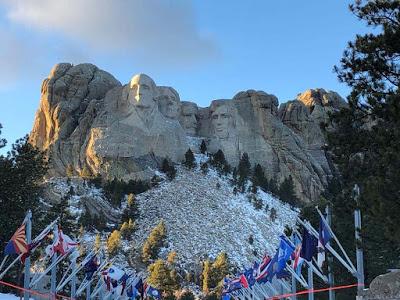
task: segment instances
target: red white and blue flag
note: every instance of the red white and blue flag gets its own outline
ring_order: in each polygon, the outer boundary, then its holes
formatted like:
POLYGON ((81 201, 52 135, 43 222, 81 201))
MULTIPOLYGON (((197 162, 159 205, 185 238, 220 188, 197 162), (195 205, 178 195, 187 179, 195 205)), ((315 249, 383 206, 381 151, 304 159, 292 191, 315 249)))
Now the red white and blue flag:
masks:
POLYGON ((7 244, 4 251, 5 255, 16 254, 23 254, 28 252, 28 245, 26 241, 25 224, 21 224, 23 225, 16 231, 7 244))
POLYGON ((267 277, 268 273, 268 266, 271 261, 271 257, 269 255, 265 255, 262 262, 260 264, 257 271, 257 275, 255 279, 260 282, 260 281, 264 281, 262 280, 267 277))
POLYGON ((304 261, 304 259, 300 256, 302 244, 301 240, 296 235, 294 239, 295 249, 293 253, 292 252, 293 269, 297 272, 295 273, 300 274, 301 272, 301 268, 304 261))

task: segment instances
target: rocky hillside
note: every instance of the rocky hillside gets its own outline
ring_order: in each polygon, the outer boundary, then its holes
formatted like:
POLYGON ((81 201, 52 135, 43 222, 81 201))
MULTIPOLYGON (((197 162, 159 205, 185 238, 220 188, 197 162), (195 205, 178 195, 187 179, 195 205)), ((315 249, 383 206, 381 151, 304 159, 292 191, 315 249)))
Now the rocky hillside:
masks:
MULTIPOLYGON (((199 169, 199 162, 207 160, 206 155, 196 155, 198 166, 193 170, 189 170, 185 167, 178 165, 176 178, 171 181, 166 178, 165 174, 155 171, 160 181, 158 185, 143 193, 137 195, 136 199, 139 209, 139 217, 136 221, 135 231, 131 239, 123 241, 123 251, 129 255, 134 255, 130 262, 135 262, 135 268, 139 271, 146 266, 140 263, 143 243, 151 231, 160 220, 164 221, 167 230, 166 247, 161 249, 160 256, 165 258, 170 251, 176 251, 179 265, 181 270, 194 271, 201 266, 201 261, 208 257, 214 258, 221 252, 226 252, 231 263, 238 267, 252 264, 255 259, 259 260, 266 252, 272 254, 278 245, 280 236, 284 231, 285 226, 294 227, 298 212, 269 194, 259 191, 255 194, 249 192, 234 194, 230 176, 219 176, 216 171, 211 168, 206 175, 199 169), (260 207, 255 207, 255 199, 262 203, 260 207), (270 215, 274 209, 276 217, 270 215), (248 241, 251 236, 253 241, 248 241)), ((118 209, 112 207, 107 200, 102 190, 84 182, 78 178, 67 181, 62 178, 54 178, 46 183, 47 187, 46 199, 58 201, 66 195, 72 185, 74 194, 69 201, 70 211, 78 218, 88 210, 90 214, 100 216, 107 219, 109 231, 113 228, 119 228, 119 217, 123 210, 124 204, 118 209)), ((85 238, 87 245, 92 247, 96 231, 89 232, 85 238)), ((120 254, 117 259, 122 266, 127 265, 128 257, 120 254)), ((109 235, 106 230, 103 234, 103 240, 109 235)))
POLYGON ((174 162, 181 162, 188 147, 186 136, 203 138, 211 151, 222 150, 232 166, 236 166, 243 152, 247 152, 252 162, 261 164, 269 178, 276 178, 280 183, 291 174, 294 181, 298 197, 305 201, 317 199, 331 175, 331 168, 321 147, 325 141, 319 125, 327 116, 327 112, 338 109, 346 103, 337 93, 319 89, 306 91, 295 100, 279 105, 278 98, 262 91, 251 90, 239 92, 231 99, 214 100, 209 107, 199 108, 194 102, 180 101, 179 94, 171 87, 157 86, 151 78, 143 74, 135 75, 128 84, 122 85, 113 76, 91 64, 72 65, 64 63, 55 66, 42 84, 40 104, 29 140, 41 149, 48 151, 51 158, 50 175, 63 176, 67 173, 100 175, 109 179, 116 177, 126 180, 137 178, 148 179, 155 175, 150 170, 158 166, 162 158, 167 157, 174 162))

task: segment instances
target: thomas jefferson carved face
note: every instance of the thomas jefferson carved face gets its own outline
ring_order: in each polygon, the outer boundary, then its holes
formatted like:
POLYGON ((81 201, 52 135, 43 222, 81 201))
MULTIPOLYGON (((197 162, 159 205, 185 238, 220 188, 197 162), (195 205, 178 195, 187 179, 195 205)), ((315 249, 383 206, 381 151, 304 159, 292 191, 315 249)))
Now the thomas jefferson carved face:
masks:
POLYGON ((197 127, 197 120, 196 116, 198 112, 198 110, 197 106, 193 103, 187 102, 183 102, 181 108, 181 113, 180 122, 182 126, 185 130, 187 135, 194 136, 196 135, 197 127))
POLYGON ((229 129, 231 122, 232 115, 231 114, 227 105, 220 105, 222 106, 218 106, 212 114, 212 124, 214 129, 214 133, 216 137, 221 138, 227 138, 229 135, 229 129))
POLYGON ((180 111, 180 102, 178 93, 172 88, 168 87, 158 87, 160 95, 159 94, 158 100, 160 111, 165 117, 176 120, 178 118, 180 111))
POLYGON ((132 103, 134 105, 138 108, 143 109, 150 109, 155 106, 156 86, 153 80, 148 76, 144 74, 138 74, 133 77, 130 83, 131 92, 133 96, 132 103))

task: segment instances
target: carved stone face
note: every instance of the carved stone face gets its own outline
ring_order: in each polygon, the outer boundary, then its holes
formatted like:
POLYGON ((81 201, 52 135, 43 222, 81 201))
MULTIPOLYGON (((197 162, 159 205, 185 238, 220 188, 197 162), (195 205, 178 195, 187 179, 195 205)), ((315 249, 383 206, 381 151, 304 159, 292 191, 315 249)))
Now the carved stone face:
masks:
POLYGON ((132 104, 138 108, 143 109, 150 109, 155 106, 156 86, 153 80, 148 76, 144 74, 138 74, 133 77, 130 83, 131 92, 129 93, 134 96, 131 99, 132 104))
POLYGON ((212 125, 214 129, 214 135, 219 138, 225 138, 229 137, 229 131, 231 123, 232 116, 229 110, 227 105, 220 105, 222 106, 218 106, 212 114, 212 125))
POLYGON ((181 109, 181 113, 180 122, 182 126, 185 130, 186 134, 193 136, 197 135, 196 134, 197 128, 197 120, 196 116, 198 112, 198 110, 197 106, 193 103, 182 103, 181 109))
POLYGON ((180 103, 179 96, 176 91, 175 92, 172 88, 166 87, 159 87, 159 91, 160 95, 158 98, 158 100, 160 111, 165 117, 176 120, 179 116, 180 112, 180 108, 181 104, 180 103))

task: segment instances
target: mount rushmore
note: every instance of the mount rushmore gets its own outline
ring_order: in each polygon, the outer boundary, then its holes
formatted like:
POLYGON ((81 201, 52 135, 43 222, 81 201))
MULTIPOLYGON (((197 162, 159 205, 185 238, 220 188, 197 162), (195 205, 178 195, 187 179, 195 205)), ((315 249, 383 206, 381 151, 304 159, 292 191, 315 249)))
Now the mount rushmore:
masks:
POLYGON ((182 161, 191 141, 195 138, 206 141, 209 153, 221 149, 232 166, 236 166, 242 154, 247 151, 252 164, 261 164, 269 178, 275 177, 278 181, 292 175, 299 198, 305 201, 317 199, 333 172, 323 148, 325 141, 319 124, 327 120, 328 112, 344 107, 347 103, 336 93, 318 89, 310 90, 298 95, 296 99, 279 105, 277 97, 261 91, 250 90, 239 92, 231 99, 213 100, 208 108, 200 108, 195 102, 181 101, 177 91, 171 87, 159 86, 146 74, 135 75, 128 84, 123 85, 110 74, 91 64, 74 65, 63 63, 54 66, 49 75, 42 83, 40 103, 30 137, 31 143, 42 150, 48 151, 50 159, 49 176, 65 176, 68 168, 78 175, 85 171, 110 179, 115 177, 125 180, 151 178, 164 157, 168 157, 172 161, 178 163, 182 161))

